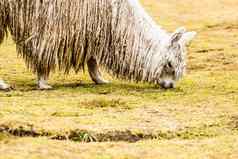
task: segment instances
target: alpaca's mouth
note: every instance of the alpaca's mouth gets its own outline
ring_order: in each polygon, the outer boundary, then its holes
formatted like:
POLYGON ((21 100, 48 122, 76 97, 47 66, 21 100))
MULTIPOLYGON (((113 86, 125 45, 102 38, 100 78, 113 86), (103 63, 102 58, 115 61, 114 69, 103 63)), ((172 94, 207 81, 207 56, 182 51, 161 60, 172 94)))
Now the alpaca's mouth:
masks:
POLYGON ((159 84, 162 88, 167 89, 171 89, 175 87, 175 85, 174 81, 168 80, 163 80, 165 81, 161 81, 159 84))

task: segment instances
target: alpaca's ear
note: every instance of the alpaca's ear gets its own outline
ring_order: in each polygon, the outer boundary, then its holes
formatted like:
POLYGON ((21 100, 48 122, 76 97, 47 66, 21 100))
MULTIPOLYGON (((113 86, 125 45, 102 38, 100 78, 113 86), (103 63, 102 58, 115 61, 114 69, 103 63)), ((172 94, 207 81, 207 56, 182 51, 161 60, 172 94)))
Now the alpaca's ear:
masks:
POLYGON ((183 35, 186 31, 187 30, 183 27, 179 28, 171 35, 170 43, 170 46, 174 46, 178 44, 178 43, 181 39, 183 36, 183 35))
POLYGON ((181 42, 185 45, 189 45, 189 44, 192 40, 193 39, 194 39, 197 34, 197 33, 193 31, 194 32, 188 32, 184 34, 183 35, 181 39, 181 42))

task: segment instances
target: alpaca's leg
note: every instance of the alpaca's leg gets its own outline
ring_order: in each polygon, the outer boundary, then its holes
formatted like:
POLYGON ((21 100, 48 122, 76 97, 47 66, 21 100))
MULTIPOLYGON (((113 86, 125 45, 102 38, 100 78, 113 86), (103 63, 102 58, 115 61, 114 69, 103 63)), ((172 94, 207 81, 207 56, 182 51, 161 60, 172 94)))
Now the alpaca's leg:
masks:
POLYGON ((91 79, 97 84, 106 84, 110 82, 106 80, 104 80, 101 76, 101 74, 98 67, 96 60, 94 58, 90 58, 87 63, 88 67, 88 69, 91 79))
POLYGON ((47 77, 43 75, 39 74, 38 75, 38 82, 37 80, 38 89, 43 90, 48 90, 54 88, 48 84, 48 75, 47 77))
POLYGON ((11 89, 10 85, 6 84, 3 80, 0 79, 0 90, 4 90, 7 91, 11 89))

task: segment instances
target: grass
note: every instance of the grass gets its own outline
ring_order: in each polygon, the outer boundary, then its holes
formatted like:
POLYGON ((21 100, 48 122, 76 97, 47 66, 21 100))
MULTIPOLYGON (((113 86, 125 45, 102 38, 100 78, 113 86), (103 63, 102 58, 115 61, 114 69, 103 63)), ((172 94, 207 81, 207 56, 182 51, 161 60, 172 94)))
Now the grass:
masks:
POLYGON ((65 142, 48 140, 47 138, 22 138, 12 139, 1 141, 2 146, 0 152, 5 154, 3 157, 1 154, 0 158, 5 159, 10 159, 14 158, 18 159, 27 158, 37 159, 46 158, 53 159, 57 158, 62 158, 75 159, 73 158, 89 159, 93 158, 100 159, 110 159, 114 158, 121 159, 137 159, 141 158, 146 159, 156 158, 165 159, 182 159, 186 158, 193 159, 209 158, 216 159, 229 159, 238 157, 237 150, 238 143, 237 136, 222 136, 220 137, 202 140, 198 140, 196 139, 183 141, 179 140, 165 140, 161 141, 153 140, 142 141, 135 143, 118 142, 96 143, 81 143, 66 141, 65 142))
POLYGON ((172 159, 176 158, 201 158, 218 159, 237 158, 238 97, 238 52, 238 45, 237 41, 238 33, 238 14, 236 10, 238 2, 234 0, 202 0, 198 1, 186 0, 177 1, 173 0, 142 0, 143 4, 148 11, 157 21, 161 25, 170 31, 174 30, 179 26, 185 26, 190 30, 198 31, 198 36, 189 47, 187 75, 178 83, 176 88, 172 90, 163 90, 153 85, 123 81, 114 78, 105 73, 103 74, 113 82, 107 85, 95 85, 91 82, 87 73, 71 74, 67 77, 58 71, 51 76, 50 82, 56 89, 51 91, 41 91, 35 90, 35 76, 25 68, 23 60, 17 57, 14 43, 8 38, 0 48, 0 75, 14 86, 16 90, 9 92, 0 92, 0 158, 8 159, 13 158, 96 158, 102 159, 121 158, 125 159, 148 158, 172 159), (80 143, 92 141, 96 143, 80 143))

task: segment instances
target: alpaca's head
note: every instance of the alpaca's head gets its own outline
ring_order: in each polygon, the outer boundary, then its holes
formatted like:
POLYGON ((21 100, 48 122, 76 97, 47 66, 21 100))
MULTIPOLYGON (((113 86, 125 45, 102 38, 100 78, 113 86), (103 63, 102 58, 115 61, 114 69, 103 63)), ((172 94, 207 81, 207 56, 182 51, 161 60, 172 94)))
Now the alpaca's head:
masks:
POLYGON ((178 28, 174 33, 170 35, 168 39, 163 42, 160 49, 160 54, 162 54, 158 70, 160 70, 157 75, 158 80, 158 84, 162 87, 166 89, 175 87, 175 82, 180 79, 183 75, 185 71, 186 67, 186 54, 187 50, 186 47, 195 36, 197 32, 186 32, 185 28, 178 28))

